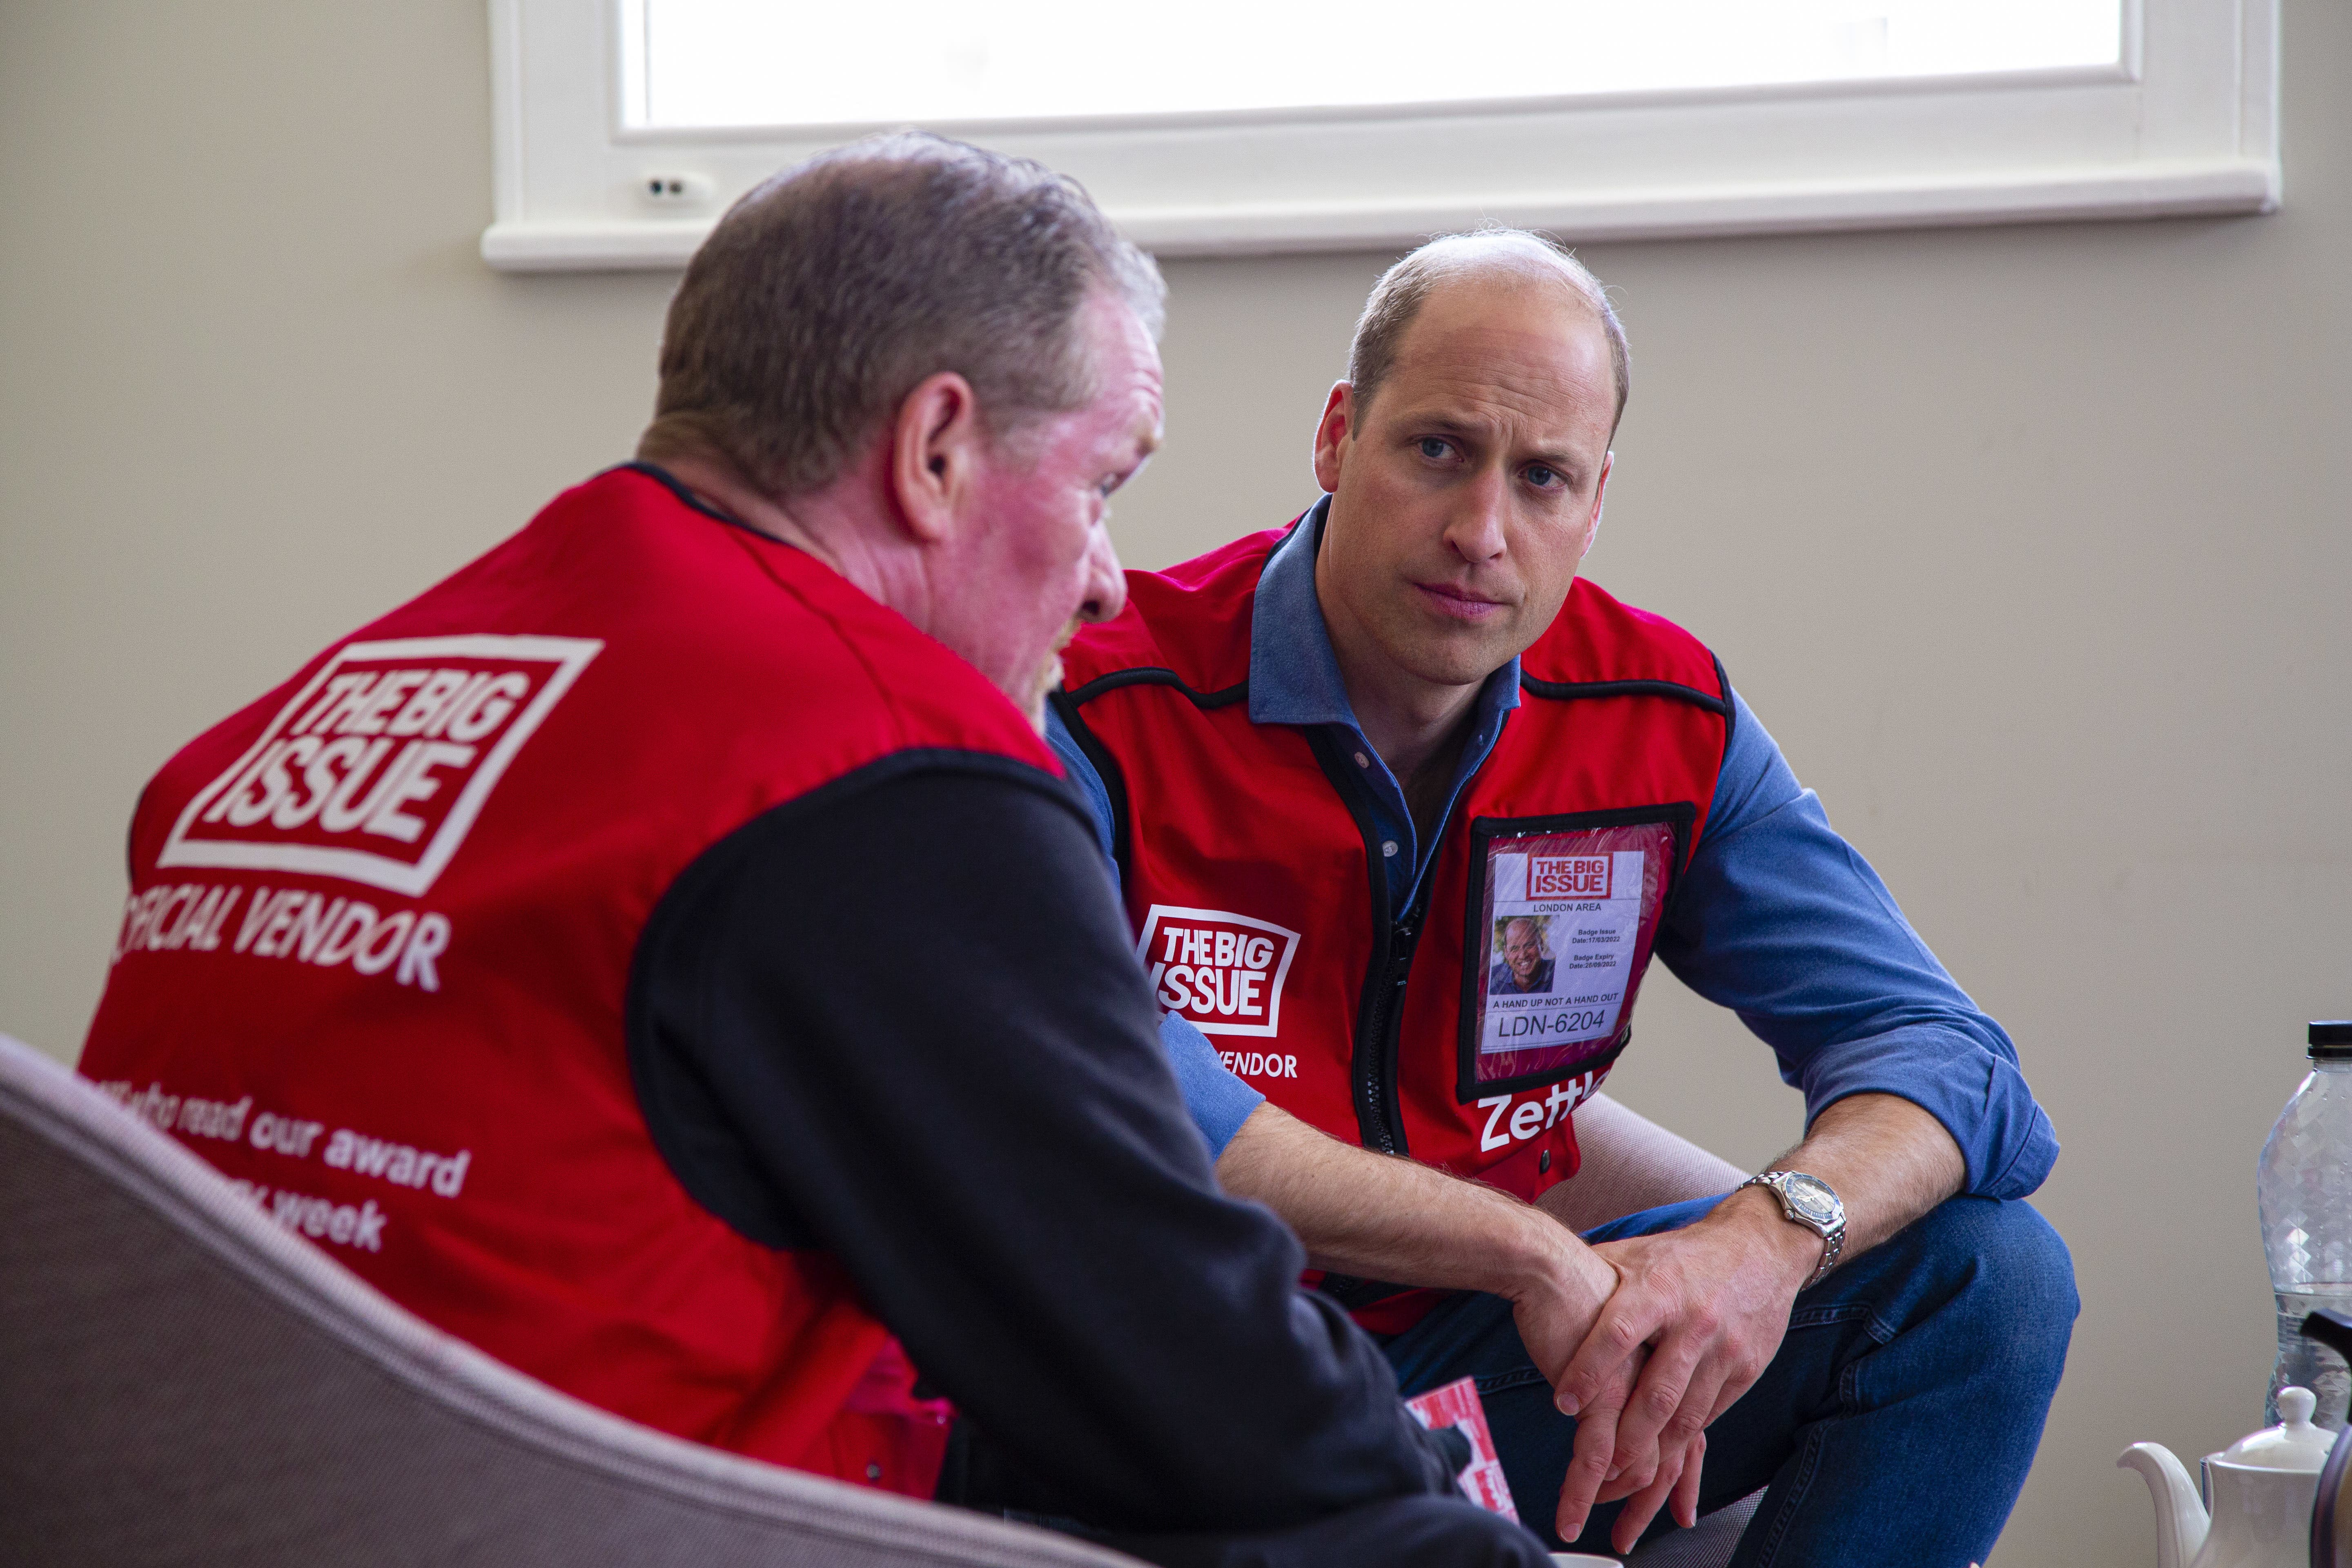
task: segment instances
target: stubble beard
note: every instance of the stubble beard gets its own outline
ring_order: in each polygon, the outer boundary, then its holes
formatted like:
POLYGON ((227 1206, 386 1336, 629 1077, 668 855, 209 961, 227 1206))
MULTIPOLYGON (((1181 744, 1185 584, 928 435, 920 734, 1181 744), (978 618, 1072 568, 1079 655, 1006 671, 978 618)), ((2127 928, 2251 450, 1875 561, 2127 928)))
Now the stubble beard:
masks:
POLYGON ((1028 692, 1016 700, 1034 729, 1042 736, 1045 730, 1045 710, 1048 695, 1063 683, 1064 667, 1059 653, 1050 653, 1032 678, 1028 692))
POLYGON ((1055 637, 1051 647, 1033 675, 1027 691, 1014 694, 1014 699, 1039 734, 1044 734, 1045 726, 1045 706, 1048 696, 1064 683, 1065 667, 1060 653, 1076 635, 1081 623, 1074 616, 1055 637))

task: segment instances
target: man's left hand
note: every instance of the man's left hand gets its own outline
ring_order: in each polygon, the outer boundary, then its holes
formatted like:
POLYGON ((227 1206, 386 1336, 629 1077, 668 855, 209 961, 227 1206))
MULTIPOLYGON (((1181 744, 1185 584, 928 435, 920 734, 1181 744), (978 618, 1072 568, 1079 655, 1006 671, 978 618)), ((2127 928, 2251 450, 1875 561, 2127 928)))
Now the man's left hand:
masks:
POLYGON ((1632 1392, 1616 1415, 1612 1459, 1601 1478, 1571 1470, 1559 1511, 1565 1539, 1595 1504, 1630 1499, 1612 1535, 1619 1551, 1628 1550, 1670 1494, 1656 1483, 1661 1457, 1684 1455, 1709 1424, 1752 1385, 1779 1350, 1796 1293, 1819 1263, 1822 1244, 1816 1235, 1787 1222, 1771 1194, 1754 1188, 1733 1194, 1706 1218, 1683 1230, 1602 1244, 1594 1248, 1622 1277, 1554 1388, 1565 1413, 1601 1412, 1617 1404, 1611 1384, 1621 1385, 1629 1362, 1647 1352, 1632 1392))
MULTIPOLYGON (((1752 1385, 1780 1348, 1794 1298, 1820 1264, 1824 1243, 1814 1232, 1785 1218, 1776 1195, 1749 1186, 1730 1194, 1705 1218, 1683 1230, 1602 1244, 1594 1248, 1622 1279, 1554 1386, 1562 1411, 1590 1410, 1613 1430, 1612 1465, 1597 1476, 1571 1465, 1559 1518, 1580 1526, 1591 1502, 1630 1499, 1614 1533, 1622 1549, 1654 1516, 1667 1492, 1654 1484, 1661 1469, 1752 1385), (1620 1415, 1604 1408, 1627 1374, 1628 1361, 1648 1351, 1620 1415)), ((1835 1101, 1814 1117, 1806 1140, 1775 1165, 1814 1173, 1840 1194, 1847 1211, 1843 1258, 1857 1258, 1961 1189, 1967 1172, 1958 1145, 1929 1111, 1890 1093, 1866 1091, 1835 1101)))

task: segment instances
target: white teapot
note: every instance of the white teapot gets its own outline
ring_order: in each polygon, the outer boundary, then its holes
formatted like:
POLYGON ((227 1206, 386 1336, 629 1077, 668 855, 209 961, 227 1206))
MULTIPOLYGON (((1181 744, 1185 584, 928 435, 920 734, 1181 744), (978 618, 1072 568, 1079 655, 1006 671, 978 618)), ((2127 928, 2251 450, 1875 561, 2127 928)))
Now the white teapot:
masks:
POLYGON ((2307 1568, 2312 1516, 2320 1475, 2336 1436, 2311 1423, 2315 1397, 2306 1389, 2291 1387, 2281 1390, 2277 1400, 2284 1424, 2254 1433, 2201 1461, 2211 1502, 2210 1520, 2197 1488, 2176 1456, 2158 1444, 2136 1443, 2118 1458, 2118 1467, 2138 1470, 2150 1487, 2158 1515, 2158 1568, 2307 1568))

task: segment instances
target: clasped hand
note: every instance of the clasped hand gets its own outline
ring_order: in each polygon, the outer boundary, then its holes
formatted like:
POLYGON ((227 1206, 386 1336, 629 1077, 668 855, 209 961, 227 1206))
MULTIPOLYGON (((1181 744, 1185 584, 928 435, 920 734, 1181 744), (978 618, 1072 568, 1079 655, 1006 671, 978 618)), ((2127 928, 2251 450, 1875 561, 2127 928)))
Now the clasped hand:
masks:
POLYGON ((1595 1505, 1625 1500, 1611 1538, 1617 1552, 1628 1552, 1664 1505, 1685 1528, 1695 1523, 1706 1427, 1752 1385, 1777 1352, 1797 1291, 1818 1259, 1818 1239, 1808 1258, 1803 1232, 1783 1221, 1775 1205, 1758 1213, 1748 1194, 1734 1195, 1706 1219, 1682 1230, 1601 1244, 1590 1250, 1614 1271, 1617 1282, 1584 1326, 1572 1321, 1581 1313, 1546 1313, 1531 1300, 1517 1304, 1522 1339, 1551 1384, 1559 1408, 1579 1419, 1573 1451, 1558 1503, 1556 1526, 1562 1540, 1575 1541, 1595 1505))

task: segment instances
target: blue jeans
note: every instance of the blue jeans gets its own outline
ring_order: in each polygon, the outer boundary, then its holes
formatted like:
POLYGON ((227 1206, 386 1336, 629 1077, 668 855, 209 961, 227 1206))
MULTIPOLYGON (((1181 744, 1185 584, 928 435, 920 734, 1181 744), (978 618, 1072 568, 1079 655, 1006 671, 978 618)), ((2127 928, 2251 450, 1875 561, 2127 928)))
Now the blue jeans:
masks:
MULTIPOLYGON (((1732 1560, 1733 1568, 1906 1564, 1915 1568, 1959 1568, 1990 1553, 2033 1458, 2078 1310, 2070 1257, 2053 1229, 2026 1204, 1958 1196, 1797 1297, 1785 1340, 1761 1378, 1709 1428, 1698 1508, 1705 1513, 1769 1486, 1732 1560)), ((1521 1520, 1554 1548, 1605 1552, 1618 1505, 1596 1508, 1579 1542, 1559 1542, 1552 1521, 1576 1431, 1521 1344, 1507 1301, 1465 1291, 1382 1346, 1407 1395, 1474 1375, 1521 1520)), ((1720 1197, 1643 1211, 1586 1234, 1593 1243, 1679 1228, 1705 1215, 1720 1197)), ((1648 1534, 1674 1528, 1664 1510, 1648 1534)))

